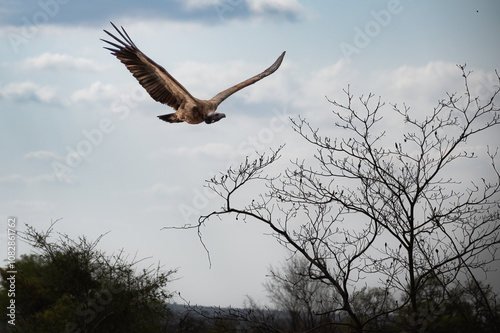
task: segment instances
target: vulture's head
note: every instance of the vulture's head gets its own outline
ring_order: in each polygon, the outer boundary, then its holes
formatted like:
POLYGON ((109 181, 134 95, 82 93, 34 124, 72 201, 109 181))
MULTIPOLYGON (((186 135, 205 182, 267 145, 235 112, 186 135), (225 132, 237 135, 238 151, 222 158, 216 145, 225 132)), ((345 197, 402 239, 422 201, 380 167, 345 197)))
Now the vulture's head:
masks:
POLYGON ((214 123, 226 117, 227 116, 223 113, 214 113, 210 115, 208 115, 205 119, 205 123, 210 124, 214 123))

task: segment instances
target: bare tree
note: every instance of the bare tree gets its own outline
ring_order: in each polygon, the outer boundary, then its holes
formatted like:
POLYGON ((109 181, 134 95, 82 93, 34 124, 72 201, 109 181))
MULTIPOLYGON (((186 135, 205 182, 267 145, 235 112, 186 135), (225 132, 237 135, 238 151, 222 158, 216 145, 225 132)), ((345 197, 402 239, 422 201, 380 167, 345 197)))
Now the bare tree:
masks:
POLYGON ((340 301, 337 297, 334 290, 320 280, 313 280, 309 278, 309 267, 310 263, 304 258, 299 256, 294 256, 288 260, 279 268, 269 267, 269 279, 265 282, 264 286, 270 300, 278 309, 287 313, 291 322, 290 326, 293 331, 306 330, 315 328, 322 326, 329 332, 331 332, 329 325, 335 321, 330 314, 331 309, 337 307, 340 301))
POLYGON ((308 261, 307 278, 327 284, 339 298, 339 303, 330 310, 331 314, 346 319, 339 323, 359 332, 389 312, 409 307, 411 332, 423 329, 423 313, 419 307, 419 295, 429 280, 437 281, 445 294, 452 283, 464 278, 477 286, 495 261, 500 239, 500 175, 496 165, 497 149, 483 143, 479 152, 467 147, 468 141, 491 133, 500 123, 499 109, 496 105, 500 87, 496 85, 486 100, 472 95, 469 86, 469 75, 464 66, 459 66, 464 82, 464 93, 447 94, 426 116, 414 115, 406 105, 386 104, 372 94, 355 99, 349 89, 345 90, 346 102, 332 100, 334 123, 339 136, 335 138, 323 135, 304 118, 292 119, 293 129, 316 150, 313 160, 291 160, 291 166, 277 176, 271 176, 271 165, 279 159, 282 148, 253 160, 246 159, 241 165, 210 179, 207 185, 225 201, 221 209, 199 218, 198 230, 213 217, 233 214, 238 218, 265 223, 279 243, 308 261), (362 286, 360 282, 369 277, 382 294, 398 295, 402 302, 368 316, 359 312, 353 304, 353 298, 362 286), (476 159, 481 153, 491 164, 490 173, 482 175, 455 172, 464 162, 476 159), (263 193, 245 204, 238 199, 238 194, 257 187, 263 193), (396 118, 405 132, 396 137, 391 131, 396 118), (389 115, 392 124, 384 123, 389 115))

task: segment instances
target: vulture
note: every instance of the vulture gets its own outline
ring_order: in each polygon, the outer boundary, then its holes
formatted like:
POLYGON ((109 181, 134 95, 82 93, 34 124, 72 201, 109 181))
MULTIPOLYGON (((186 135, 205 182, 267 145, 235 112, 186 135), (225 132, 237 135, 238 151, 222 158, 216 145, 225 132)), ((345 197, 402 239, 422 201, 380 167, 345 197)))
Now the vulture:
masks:
POLYGON ((121 31, 111 22, 110 22, 122 39, 105 30, 103 31, 117 42, 100 39, 113 47, 103 47, 108 50, 121 61, 155 101, 165 104, 173 108, 176 112, 158 116, 162 120, 171 123, 186 122, 192 124, 198 124, 204 122, 208 124, 216 122, 225 117, 225 113, 217 113, 216 110, 220 103, 236 92, 254 83, 275 72, 280 66, 282 62, 286 51, 282 53, 272 65, 261 73, 250 78, 219 93, 209 100, 202 100, 195 97, 190 94, 187 89, 163 68, 143 53, 133 42, 123 27, 121 27, 121 31))

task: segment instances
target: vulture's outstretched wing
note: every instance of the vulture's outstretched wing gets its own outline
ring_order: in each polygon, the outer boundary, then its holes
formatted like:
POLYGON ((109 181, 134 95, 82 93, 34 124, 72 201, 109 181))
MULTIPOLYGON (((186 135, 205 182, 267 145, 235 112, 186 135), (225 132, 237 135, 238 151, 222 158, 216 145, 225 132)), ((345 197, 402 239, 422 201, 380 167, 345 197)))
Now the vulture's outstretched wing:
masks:
POLYGON ((107 49, 121 61, 146 90, 153 99, 157 101, 168 105, 177 110, 180 105, 186 101, 190 101, 194 102, 196 99, 173 77, 161 66, 156 63, 139 50, 128 35, 123 26, 121 31, 111 22, 110 22, 123 39, 121 40, 109 32, 104 30, 106 33, 121 45, 102 39, 100 39, 116 48, 104 47, 107 49))
POLYGON ((219 104, 231 95, 240 90, 254 83, 275 72, 280 66, 282 62, 286 52, 285 50, 272 65, 261 73, 240 83, 229 88, 219 93, 210 100, 210 101, 214 102, 218 105, 219 104))

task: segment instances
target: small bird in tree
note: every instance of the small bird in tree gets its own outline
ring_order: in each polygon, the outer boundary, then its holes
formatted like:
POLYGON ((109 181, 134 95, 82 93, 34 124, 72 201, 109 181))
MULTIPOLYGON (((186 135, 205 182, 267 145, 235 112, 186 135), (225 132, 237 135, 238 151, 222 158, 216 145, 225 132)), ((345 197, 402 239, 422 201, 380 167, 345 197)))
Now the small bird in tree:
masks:
POLYGON ((210 124, 216 122, 225 117, 225 113, 219 113, 215 112, 219 104, 234 93, 254 83, 275 72, 281 66, 285 53, 284 51, 275 62, 265 71, 227 89, 219 93, 209 100, 202 100, 194 97, 172 76, 161 66, 156 63, 137 48, 123 27, 121 31, 111 22, 112 25, 119 34, 123 40, 122 40, 105 30, 103 31, 120 44, 101 39, 115 48, 105 47, 122 62, 154 100, 172 107, 176 112, 158 116, 162 120, 172 123, 185 122, 192 124, 197 124, 203 122, 210 124))

